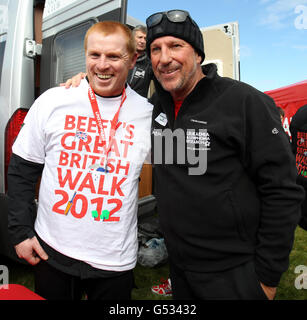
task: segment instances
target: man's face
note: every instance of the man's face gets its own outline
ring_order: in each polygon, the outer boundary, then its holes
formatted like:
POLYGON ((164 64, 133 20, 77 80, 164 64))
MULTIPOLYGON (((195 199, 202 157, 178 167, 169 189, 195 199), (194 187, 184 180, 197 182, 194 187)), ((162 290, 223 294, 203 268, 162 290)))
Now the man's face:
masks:
POLYGON ((144 33, 141 31, 136 31, 134 35, 135 40, 136 44, 136 48, 137 52, 140 52, 145 51, 146 47, 146 33, 144 33))
POLYGON ((190 44, 183 40, 172 36, 165 36, 156 39, 152 42, 150 47, 152 66, 155 76, 165 90, 170 92, 175 100, 183 100, 193 89, 200 79, 204 76, 200 67, 201 58, 190 44))
POLYGON ((88 37, 86 55, 86 66, 88 79, 95 93, 102 96, 113 96, 120 95, 125 85, 129 69, 133 68, 136 60, 136 55, 130 57, 126 46, 127 41, 125 36, 121 31, 106 36, 96 32, 91 33, 88 37))

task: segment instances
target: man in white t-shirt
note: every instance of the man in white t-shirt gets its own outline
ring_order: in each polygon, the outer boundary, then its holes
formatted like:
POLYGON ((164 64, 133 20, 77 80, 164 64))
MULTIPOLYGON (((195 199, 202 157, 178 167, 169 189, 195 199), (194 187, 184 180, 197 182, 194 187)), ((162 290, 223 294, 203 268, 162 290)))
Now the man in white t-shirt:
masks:
POLYGON ((99 22, 91 27, 85 37, 85 44, 87 79, 82 80, 80 87, 67 90, 60 87, 48 90, 38 98, 30 109, 13 147, 13 153, 8 173, 10 206, 9 215, 9 229, 17 255, 35 266, 35 288, 37 293, 47 299, 77 299, 81 297, 81 288, 85 289, 88 299, 130 299, 133 285, 133 270, 137 260, 137 214, 138 180, 144 160, 150 149, 150 132, 152 105, 130 88, 126 83, 128 72, 134 66, 136 59, 135 46, 131 30, 118 22, 99 22), (42 176, 39 193, 37 217, 33 218, 32 204, 35 196, 35 184, 42 171, 42 176))

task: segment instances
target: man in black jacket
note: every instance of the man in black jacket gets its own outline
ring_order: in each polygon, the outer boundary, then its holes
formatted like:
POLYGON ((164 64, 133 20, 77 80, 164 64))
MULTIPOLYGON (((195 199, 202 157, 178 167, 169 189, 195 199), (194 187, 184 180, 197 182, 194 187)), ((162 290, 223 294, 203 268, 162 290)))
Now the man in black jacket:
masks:
POLYGON ((174 299, 273 299, 281 276, 288 268, 288 259, 293 243, 294 233, 299 217, 299 208, 304 195, 303 189, 296 184, 295 161, 287 138, 281 126, 279 114, 272 99, 248 85, 231 79, 218 76, 215 65, 200 66, 205 56, 202 33, 187 11, 172 10, 153 14, 147 20, 147 51, 152 63, 156 92, 153 97, 152 137, 153 159, 155 170, 155 191, 161 224, 170 258, 170 274, 174 299))
POLYGON ((153 74, 150 60, 147 55, 146 50, 146 44, 147 30, 145 26, 139 25, 134 28, 132 32, 135 40, 136 45, 137 59, 134 68, 129 71, 127 80, 130 86, 138 93, 144 97, 147 97, 150 84, 153 77, 153 74))

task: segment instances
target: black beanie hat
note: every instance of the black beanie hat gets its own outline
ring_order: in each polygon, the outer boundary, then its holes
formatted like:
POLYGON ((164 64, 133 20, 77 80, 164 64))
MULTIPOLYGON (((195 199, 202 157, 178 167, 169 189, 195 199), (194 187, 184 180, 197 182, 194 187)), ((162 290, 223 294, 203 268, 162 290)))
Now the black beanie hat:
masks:
POLYGON ((198 26, 195 21, 188 16, 184 22, 173 22, 169 21, 165 13, 160 23, 151 27, 147 25, 147 34, 146 47, 148 56, 150 57, 150 46, 153 41, 157 38, 165 36, 171 36, 179 38, 184 40, 190 44, 198 53, 202 57, 201 64, 205 57, 203 38, 202 34, 198 26))

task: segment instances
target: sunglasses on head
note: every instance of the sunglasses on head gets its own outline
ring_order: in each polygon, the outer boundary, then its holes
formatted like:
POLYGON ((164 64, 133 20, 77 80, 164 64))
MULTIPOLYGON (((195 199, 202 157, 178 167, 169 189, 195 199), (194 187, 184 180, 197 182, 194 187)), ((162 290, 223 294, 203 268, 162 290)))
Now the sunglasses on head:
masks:
POLYGON ((182 10, 169 10, 171 11, 160 12, 153 14, 146 19, 146 23, 148 27, 152 27, 159 24, 162 20, 163 16, 166 16, 169 21, 171 22, 178 23, 185 22, 188 16, 193 24, 193 21, 190 16, 189 13, 189 12, 182 10))

